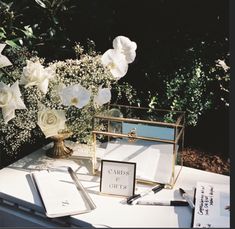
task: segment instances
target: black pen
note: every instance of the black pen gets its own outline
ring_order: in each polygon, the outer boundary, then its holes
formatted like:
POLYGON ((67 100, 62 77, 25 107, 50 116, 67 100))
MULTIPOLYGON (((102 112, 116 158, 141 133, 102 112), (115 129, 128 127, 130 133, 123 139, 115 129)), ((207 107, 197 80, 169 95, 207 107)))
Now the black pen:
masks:
POLYGON ((147 195, 151 193, 156 193, 164 188, 166 186, 163 184, 158 184, 157 186, 153 187, 153 188, 143 192, 139 194, 136 194, 127 198, 127 204, 132 204, 133 202, 134 201, 139 198, 147 195))
POLYGON ((179 188, 180 193, 183 198, 188 202, 190 207, 193 209, 195 208, 195 206, 193 202, 190 198, 188 194, 181 188, 179 188))
POLYGON ((136 204, 139 205, 150 205, 165 206, 187 206, 190 204, 186 201, 178 200, 161 201, 153 200, 138 200, 136 204))

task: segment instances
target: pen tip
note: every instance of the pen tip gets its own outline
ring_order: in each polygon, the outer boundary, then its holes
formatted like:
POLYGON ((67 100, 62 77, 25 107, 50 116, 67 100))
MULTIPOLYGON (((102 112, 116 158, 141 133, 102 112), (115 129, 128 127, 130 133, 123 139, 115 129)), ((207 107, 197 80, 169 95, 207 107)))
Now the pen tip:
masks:
POLYGON ((185 193, 185 191, 181 188, 179 188, 179 190, 181 194, 185 193))

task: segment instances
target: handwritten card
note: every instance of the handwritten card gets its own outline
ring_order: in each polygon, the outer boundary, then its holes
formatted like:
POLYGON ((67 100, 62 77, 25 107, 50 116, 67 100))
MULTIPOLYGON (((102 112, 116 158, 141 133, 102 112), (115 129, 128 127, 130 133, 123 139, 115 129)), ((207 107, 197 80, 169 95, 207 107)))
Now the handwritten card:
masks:
POLYGON ((195 208, 193 226, 199 228, 203 227, 210 228, 214 227, 221 228, 230 227, 230 198, 229 185, 198 182, 197 184, 195 200, 195 208))

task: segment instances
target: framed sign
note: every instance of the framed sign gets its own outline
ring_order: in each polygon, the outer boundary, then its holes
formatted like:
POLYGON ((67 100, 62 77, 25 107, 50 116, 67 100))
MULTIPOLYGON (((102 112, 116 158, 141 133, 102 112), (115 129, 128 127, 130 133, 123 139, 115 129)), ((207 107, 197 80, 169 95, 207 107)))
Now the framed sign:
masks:
POLYGON ((129 196, 134 195, 135 188, 136 168, 136 163, 132 162, 115 161, 109 160, 101 160, 101 169, 100 188, 100 192, 102 193, 115 195, 124 196, 129 196))

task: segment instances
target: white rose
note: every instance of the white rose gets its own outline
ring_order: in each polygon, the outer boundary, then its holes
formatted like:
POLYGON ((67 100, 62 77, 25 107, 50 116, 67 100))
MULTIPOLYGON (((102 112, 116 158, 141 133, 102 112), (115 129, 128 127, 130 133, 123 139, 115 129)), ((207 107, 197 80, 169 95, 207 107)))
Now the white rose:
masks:
POLYGON ((32 86, 37 86, 45 95, 47 92, 48 88, 49 80, 53 78, 55 74, 54 70, 52 67, 44 68, 41 64, 40 62, 36 62, 28 61, 27 59, 27 67, 26 65, 23 69, 23 74, 19 83, 25 85, 25 88, 32 86))
POLYGON ((25 84, 25 87, 33 86, 34 85, 38 85, 38 83, 42 82, 44 78, 43 76, 44 72, 44 68, 43 67, 39 62, 35 62, 29 61, 27 59, 27 67, 26 65, 23 69, 23 76, 20 83, 25 84))
POLYGON ((46 138, 57 135, 59 130, 63 130, 65 127, 65 123, 66 119, 65 115, 65 111, 61 110, 49 110, 49 109, 47 110, 39 111, 38 114, 38 124, 41 129, 46 137, 46 138))

